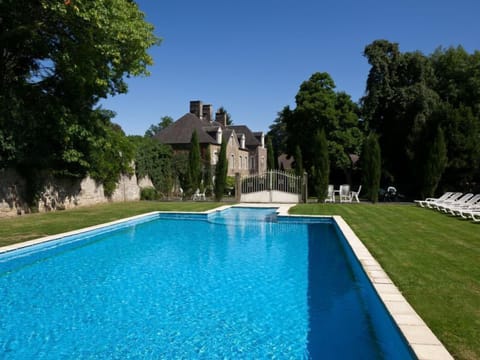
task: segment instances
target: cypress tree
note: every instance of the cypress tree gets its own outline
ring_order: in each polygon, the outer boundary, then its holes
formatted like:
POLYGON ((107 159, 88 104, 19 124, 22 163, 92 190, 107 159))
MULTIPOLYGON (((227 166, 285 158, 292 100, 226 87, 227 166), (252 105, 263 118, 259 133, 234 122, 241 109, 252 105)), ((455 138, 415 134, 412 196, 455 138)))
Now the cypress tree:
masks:
POLYGON ((447 164, 447 149, 443 132, 440 126, 437 126, 435 134, 432 140, 427 143, 427 152, 424 164, 423 172, 423 176, 422 197, 433 197, 447 164))
POLYGON ((373 133, 370 133, 365 140, 362 153, 362 182, 367 194, 368 198, 374 203, 378 201, 378 194, 380 186, 381 168, 381 153, 377 135, 373 133))
POLYGON ((201 178, 201 172, 200 151, 200 147, 196 130, 192 134, 191 142, 191 146, 189 154, 189 177, 190 187, 194 192, 200 186, 201 178))
POLYGON ((212 178, 211 153, 210 155, 210 146, 208 146, 205 154, 204 169, 204 184, 205 188, 211 190, 212 178))
POLYGON ((323 202, 327 196, 329 177, 329 171, 330 167, 329 160, 328 147, 324 129, 323 128, 315 134, 314 141, 314 147, 313 152, 315 155, 313 163, 314 186, 317 196, 318 202, 323 202))
POLYGON ((295 153, 294 157, 295 161, 295 172, 297 176, 303 176, 304 171, 303 166, 303 162, 302 153, 299 145, 297 145, 295 149, 295 153))
POLYGON ((272 142, 271 137, 268 137, 267 140, 267 169, 271 170, 277 168, 275 160, 274 152, 272 142))
POLYGON ((228 168, 227 158, 226 151, 226 145, 227 147, 226 141, 222 141, 221 147, 218 161, 216 165, 215 172, 215 184, 214 189, 215 197, 216 201, 221 201, 223 197, 226 185, 227 172, 228 168))

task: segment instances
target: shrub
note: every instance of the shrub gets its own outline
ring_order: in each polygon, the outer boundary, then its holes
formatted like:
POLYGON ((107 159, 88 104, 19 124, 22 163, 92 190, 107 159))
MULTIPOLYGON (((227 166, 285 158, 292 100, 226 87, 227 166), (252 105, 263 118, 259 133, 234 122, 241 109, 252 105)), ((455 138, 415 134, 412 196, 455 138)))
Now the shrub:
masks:
POLYGON ((141 189, 140 198, 142 200, 157 200, 158 198, 158 193, 156 189, 152 187, 146 187, 148 188, 143 188, 141 189))

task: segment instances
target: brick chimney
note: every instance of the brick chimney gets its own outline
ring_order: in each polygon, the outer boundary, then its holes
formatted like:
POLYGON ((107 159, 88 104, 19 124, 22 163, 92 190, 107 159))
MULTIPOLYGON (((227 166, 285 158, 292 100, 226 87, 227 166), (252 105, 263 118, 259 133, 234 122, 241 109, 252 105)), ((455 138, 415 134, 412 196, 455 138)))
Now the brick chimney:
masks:
POLYGON ((201 119, 203 114, 202 113, 202 101, 197 100, 195 101, 190 101, 190 113, 191 113, 197 116, 197 117, 201 119))
POLYGON ((213 108, 211 104, 206 104, 202 106, 202 115, 203 119, 209 122, 211 122, 213 118, 213 108))
POLYGON ((221 112, 217 111, 215 115, 215 121, 219 123, 225 127, 227 127, 227 114, 225 112, 221 112))

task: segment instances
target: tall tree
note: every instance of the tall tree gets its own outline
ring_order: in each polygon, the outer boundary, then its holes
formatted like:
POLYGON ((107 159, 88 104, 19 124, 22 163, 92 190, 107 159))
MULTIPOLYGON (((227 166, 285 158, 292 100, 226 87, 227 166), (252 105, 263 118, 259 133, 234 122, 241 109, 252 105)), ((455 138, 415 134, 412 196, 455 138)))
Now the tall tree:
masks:
POLYGON ((424 162, 424 169, 422 178, 423 182, 422 193, 422 198, 433 197, 447 164, 447 149, 443 132, 440 126, 437 126, 435 133, 433 135, 433 139, 427 142, 427 155, 424 162))
POLYGON ((0 2, 0 122, 0 166, 12 166, 33 173, 39 170, 48 170, 82 177, 86 172, 98 172, 95 166, 103 162, 98 161, 98 154, 92 153, 103 140, 104 129, 108 128, 111 116, 105 116, 102 109, 96 109, 99 100, 108 96, 127 92, 124 76, 148 75, 147 66, 153 62, 147 52, 148 48, 160 42, 153 33, 153 26, 144 21, 144 15, 133 1, 123 0, 74 1, 70 2, 41 0, 32 2, 7 0, 0 2))
POLYGON ((439 104, 438 94, 431 88, 435 81, 434 71, 428 58, 419 52, 401 53, 398 44, 389 42, 385 40, 377 40, 365 48, 365 54, 371 66, 367 82, 366 95, 362 100, 364 117, 367 130, 375 131, 380 137, 379 139, 385 166, 384 173, 389 182, 394 182, 408 190, 412 191, 411 176, 421 170, 421 160, 417 157, 422 147, 421 138, 427 123, 439 104))
POLYGON ((294 160, 295 158, 295 172, 297 176, 303 176, 304 172, 303 161, 303 159, 301 151, 300 146, 297 145, 295 151, 294 160))
POLYGON ((271 138, 273 147, 276 159, 279 155, 283 153, 287 153, 287 135, 288 137, 287 128, 287 119, 292 115, 292 111, 289 106, 285 106, 278 114, 274 122, 269 128, 269 132, 267 133, 267 137, 271 138))
POLYGON ((290 113, 285 113, 288 153, 293 156, 296 146, 300 146, 305 167, 311 167, 317 155, 314 151, 314 138, 317 131, 323 128, 328 137, 328 153, 332 170, 338 170, 348 176, 351 165, 350 154, 359 154, 363 136, 359 126, 359 110, 356 104, 351 100, 350 96, 342 92, 335 93, 335 84, 328 73, 315 73, 306 81, 302 83, 296 97, 297 107, 290 113))
POLYGON ((205 188, 209 190, 210 192, 212 189, 212 174, 211 155, 210 148, 209 146, 206 150, 205 154, 205 158, 203 162, 204 171, 203 172, 204 177, 203 175, 204 184, 205 188))
POLYGON ((327 140, 325 135, 325 131, 322 129, 316 132, 314 140, 314 150, 317 156, 314 158, 313 171, 312 170, 315 191, 317 195, 318 202, 323 202, 327 196, 329 179, 329 174, 330 168, 328 151, 327 140))
POLYGON ((152 137, 162 130, 170 125, 174 122, 172 117, 168 116, 163 116, 158 124, 152 124, 146 131, 144 136, 148 137, 152 137))
POLYGON ((192 134, 189 155, 189 174, 190 186, 193 192, 194 190, 200 187, 200 183, 202 178, 202 174, 200 152, 200 147, 196 130, 194 130, 192 134))
POLYGON ((227 144, 224 140, 221 145, 218 161, 216 165, 215 172, 215 181, 214 192, 216 201, 221 201, 224 195, 226 184, 227 178, 228 164, 226 150, 227 144))
POLYGON ((362 183, 368 198, 374 203, 378 201, 378 194, 380 186, 381 168, 381 152, 376 133, 371 132, 365 140, 361 156, 362 172, 362 183))
POLYGON ((479 181, 480 155, 480 143, 478 140, 480 136, 480 120, 479 116, 475 116, 472 108, 462 105, 456 108, 449 104, 444 104, 438 114, 439 124, 447 135, 445 139, 447 147, 448 157, 447 167, 442 178, 442 184, 451 188, 458 188, 465 191, 477 191, 477 189, 471 186, 479 181))
POLYGON ((334 121, 335 113, 335 103, 336 95, 334 91, 335 85, 328 73, 314 73, 308 80, 302 83, 296 97, 296 107, 293 116, 287 117, 287 125, 289 154, 293 154, 297 145, 301 147, 304 160, 307 167, 312 166, 316 155, 314 149, 315 136, 318 130, 323 129, 327 133, 333 130, 332 125, 334 121))
POLYGON ((269 137, 267 137, 267 168, 271 170, 272 170, 277 168, 275 159, 274 154, 274 152, 271 138, 269 137))

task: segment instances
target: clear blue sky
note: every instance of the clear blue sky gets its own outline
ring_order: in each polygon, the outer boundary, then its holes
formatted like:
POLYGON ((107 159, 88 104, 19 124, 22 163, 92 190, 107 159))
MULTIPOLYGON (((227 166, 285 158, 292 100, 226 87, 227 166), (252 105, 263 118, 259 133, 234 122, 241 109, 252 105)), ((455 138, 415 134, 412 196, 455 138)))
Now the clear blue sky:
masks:
POLYGON ((235 124, 245 124, 255 131, 267 131, 284 105, 295 106, 294 98, 301 83, 306 80, 315 72, 328 72, 335 82, 338 91, 346 91, 356 102, 363 95, 369 66, 362 54, 365 47, 377 38, 399 43, 401 52, 419 50, 428 55, 440 46, 445 47, 461 45, 470 53, 480 48, 480 0, 363 0, 260 0, 226 1, 214 0, 196 1, 192 0, 172 1, 140 0, 138 4, 149 22, 154 24, 156 34, 163 39, 162 44, 150 50, 155 63, 150 69, 151 77, 129 79, 129 92, 125 95, 118 95, 103 102, 102 106, 117 112, 116 121, 126 133, 142 135, 151 124, 157 124, 162 116, 169 115, 176 119, 188 112, 190 99, 212 104, 215 110, 222 105, 230 113, 235 124))

